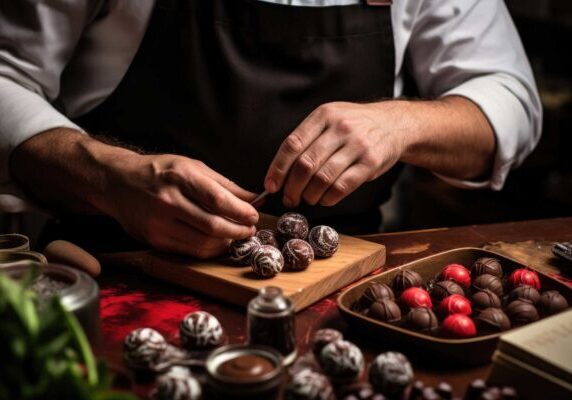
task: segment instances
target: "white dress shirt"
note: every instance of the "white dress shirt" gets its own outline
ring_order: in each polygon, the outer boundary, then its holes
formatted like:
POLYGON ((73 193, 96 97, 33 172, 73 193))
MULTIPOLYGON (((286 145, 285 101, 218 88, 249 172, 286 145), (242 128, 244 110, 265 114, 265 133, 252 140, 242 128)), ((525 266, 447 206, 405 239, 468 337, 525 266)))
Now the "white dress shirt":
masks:
MULTIPOLYGON (((0 5, 0 211, 17 212, 25 210, 30 204, 10 179, 9 158, 14 148, 31 137, 51 128, 66 127, 80 129, 68 119, 81 115, 101 103, 116 87, 126 72, 143 38, 154 4, 151 0, 1 0, 0 5)), ((417 84, 423 98, 437 98, 449 95, 464 96, 478 105, 490 122, 496 135, 497 151, 491 178, 482 182, 462 181, 440 176, 450 183, 461 187, 501 189, 510 169, 520 164, 533 149, 540 138, 542 113, 540 101, 530 67, 517 32, 502 0, 395 0, 391 9, 396 55, 394 96, 402 95, 404 59, 417 84)), ((293 6, 343 6, 358 3, 362 0, 259 0, 293 6)))

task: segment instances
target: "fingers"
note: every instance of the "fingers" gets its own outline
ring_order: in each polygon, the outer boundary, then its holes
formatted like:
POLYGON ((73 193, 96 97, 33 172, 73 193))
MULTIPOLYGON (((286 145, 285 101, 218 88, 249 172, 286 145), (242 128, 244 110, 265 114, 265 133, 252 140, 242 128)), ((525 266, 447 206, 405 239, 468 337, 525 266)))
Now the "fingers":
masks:
POLYGON ((319 203, 324 206, 332 206, 338 203, 347 196, 358 188, 360 185, 369 180, 369 168, 363 164, 358 163, 353 165, 342 173, 332 185, 327 190, 320 200, 319 203))
POLYGON ((207 175, 213 179, 223 187, 240 199, 249 203, 256 198, 257 194, 244 189, 231 180, 227 178, 205 165, 204 171, 207 175))

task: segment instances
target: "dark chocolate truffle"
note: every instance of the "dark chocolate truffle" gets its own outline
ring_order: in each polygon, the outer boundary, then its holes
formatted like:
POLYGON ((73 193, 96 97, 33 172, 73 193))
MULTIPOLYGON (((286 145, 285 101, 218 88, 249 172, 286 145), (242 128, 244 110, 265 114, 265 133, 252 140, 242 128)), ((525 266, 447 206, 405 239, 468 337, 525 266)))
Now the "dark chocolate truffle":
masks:
POLYGON ((465 296, 465 292, 461 286, 455 282, 451 280, 441 281, 435 283, 432 287, 430 291, 431 296, 436 305, 445 298, 451 295, 456 294, 465 296))
POLYGON ((406 269, 403 269, 396 273, 392 281, 391 286, 395 292, 400 293, 405 290, 411 287, 419 287, 423 285, 423 280, 421 276, 417 272, 406 269))
POLYGON ((269 229, 262 229, 256 232, 256 236, 260 241, 262 245, 269 245, 278 248, 280 248, 279 239, 278 241, 278 236, 275 230, 269 229))
POLYGON ((152 400, 198 400, 201 398, 202 392, 200 384, 197 379, 191 376, 182 377, 170 376, 163 376, 158 379, 155 387, 151 394, 152 400))
POLYGON ((474 291, 482 291, 486 289, 491 291, 500 297, 503 295, 503 287, 501 279, 493 275, 487 274, 483 274, 476 277, 473 281, 472 286, 474 291))
POLYGON ((360 305, 361 309, 368 308, 373 302, 386 299, 391 300, 395 300, 394 294, 391 288, 387 285, 383 283, 375 282, 370 282, 364 291, 360 299, 360 305))
POLYGON ((510 320, 506 314, 499 308, 486 308, 478 314, 475 320, 476 325, 479 331, 483 333, 493 333, 505 331, 511 328, 511 324, 510 320))
POLYGON ((540 294, 537 289, 531 286, 526 286, 521 286, 517 287, 510 292, 507 299, 507 304, 515 300, 520 300, 529 302, 536 305, 540 299, 540 294))
POLYGON ((152 370, 159 362, 168 345, 163 335, 151 328, 140 328, 133 331, 125 337, 123 347, 123 355, 129 368, 144 370, 152 370))
POLYGON ((356 346, 350 342, 342 340, 337 340, 327 345, 322 349, 319 360, 320 364, 327 375, 332 379, 336 381, 341 381, 348 382, 356 380, 359 376, 364 367, 364 359, 361 350, 356 346))
POLYGON ((499 278, 503 278, 503 271, 500 263, 498 259, 489 257, 483 257, 476 260, 473 264, 471 268, 471 274, 473 279, 478 276, 483 274, 487 274, 495 276, 499 278))
POLYGON ((401 318, 401 312, 400 308, 397 303, 392 300, 387 299, 383 299, 375 302, 370 306, 368 316, 377 320, 385 322, 398 322, 401 318))
POLYGON ((259 276, 265 278, 272 277, 281 272, 284 266, 284 259, 281 252, 277 248, 267 245, 262 245, 253 252, 251 266, 254 273, 259 276))
POLYGON ((485 381, 482 379, 477 379, 473 381, 472 381, 468 388, 467 389, 464 398, 466 400, 476 400, 480 399, 481 394, 485 391, 487 387, 485 381))
POLYGON ((291 382, 286 386, 284 397, 285 400, 334 400, 335 397, 333 389, 329 381, 325 376, 309 369, 304 369, 293 375, 291 382))
POLYGON ((312 337, 311 342, 312 351, 316 357, 319 357, 323 348, 330 343, 339 340, 343 340, 343 335, 338 330, 332 329, 321 329, 316 331, 312 337))
POLYGON ((277 233, 283 243, 284 243, 291 239, 304 239, 308 236, 309 228, 308 222, 306 218, 301 214, 293 212, 289 212, 282 215, 277 222, 277 233))
POLYGON ((435 333, 438 328, 438 320, 436 316, 433 311, 429 308, 425 307, 418 307, 416 308, 412 308, 406 316, 405 325, 408 328, 426 333, 435 333))
POLYGON ((534 305, 528 302, 520 300, 515 300, 506 307, 505 311, 514 326, 519 326, 527 324, 531 322, 537 321, 539 317, 538 311, 534 305))
POLYGON ((342 400, 371 400, 372 396, 374 396, 374 392, 373 388, 370 383, 364 382, 356 382, 349 385, 346 385, 340 388, 340 394, 339 398, 342 400))
POLYGON ((306 269, 311 264, 314 259, 314 251, 308 242, 300 239, 291 239, 283 246, 282 253, 284 260, 284 265, 287 270, 294 271, 301 271, 306 269))
POLYGON ((452 399, 453 393, 452 387, 449 383, 445 382, 440 382, 436 388, 436 392, 440 395, 441 399, 445 400, 449 400, 452 399))
POLYGON ((196 311, 185 316, 179 327, 181 343, 185 348, 192 349, 208 349, 222 344, 223 340, 223 329, 218 319, 209 313, 204 311, 196 311))
POLYGON ((421 400, 441 400, 441 397, 434 388, 430 387, 425 387, 422 392, 421 400))
POLYGON ((500 298, 496 294, 486 288, 485 290, 475 292, 471 297, 472 305, 475 311, 479 312, 487 308, 501 308, 502 304, 500 298))
POLYGON ((250 264, 253 251, 261 246, 262 244, 258 238, 254 236, 239 240, 234 240, 231 242, 229 250, 230 256, 233 261, 243 265, 247 265, 250 264))
POLYGON ((324 258, 332 256, 337 251, 339 244, 339 236, 336 230, 328 226, 320 225, 311 229, 308 238, 310 244, 314 250, 316 256, 324 258))
POLYGON ((560 312, 568 308, 569 305, 565 297, 561 295, 558 291, 554 290, 549 290, 542 293, 540 297, 539 303, 539 307, 543 315, 552 315, 560 312))
POLYGON ((411 383, 413 379, 413 369, 408 359, 402 354, 398 352, 388 352, 380 354, 374 359, 369 368, 369 380, 375 390, 380 392, 384 395, 391 398, 402 398, 405 390, 411 383))

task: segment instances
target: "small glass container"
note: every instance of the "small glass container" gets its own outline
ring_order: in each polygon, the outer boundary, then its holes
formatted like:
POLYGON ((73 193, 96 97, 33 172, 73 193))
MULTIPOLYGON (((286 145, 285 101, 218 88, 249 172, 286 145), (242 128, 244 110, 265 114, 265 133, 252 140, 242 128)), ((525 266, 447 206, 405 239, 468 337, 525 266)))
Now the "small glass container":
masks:
POLYGON ((8 234, 0 234, 0 251, 4 252, 5 251, 29 251, 30 249, 29 240, 27 236, 19 234, 13 233, 8 234))

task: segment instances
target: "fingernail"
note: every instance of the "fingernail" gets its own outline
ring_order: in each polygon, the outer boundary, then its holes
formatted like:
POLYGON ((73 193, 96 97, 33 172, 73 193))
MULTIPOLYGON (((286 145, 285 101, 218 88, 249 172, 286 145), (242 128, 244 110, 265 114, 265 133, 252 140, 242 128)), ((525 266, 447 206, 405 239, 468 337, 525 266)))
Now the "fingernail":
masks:
POLYGON ((258 214, 254 214, 254 215, 249 216, 249 222, 253 224, 253 225, 257 223, 259 218, 258 214))
POLYGON ((265 184, 266 190, 269 192, 273 192, 277 191, 277 185, 275 181, 273 179, 269 178, 267 178, 265 184))
POLYGON ((284 206, 290 208, 290 207, 294 207, 294 203, 293 202, 290 198, 284 196, 283 201, 284 206))

